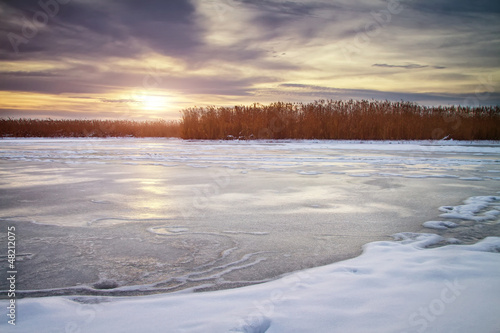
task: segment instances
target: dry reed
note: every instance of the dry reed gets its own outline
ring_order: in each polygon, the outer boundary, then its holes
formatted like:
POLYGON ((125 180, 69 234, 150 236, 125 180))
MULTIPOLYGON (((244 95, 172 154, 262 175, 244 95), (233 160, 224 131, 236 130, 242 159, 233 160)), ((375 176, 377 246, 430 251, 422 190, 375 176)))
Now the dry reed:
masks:
POLYGON ((332 139, 355 140, 420 140, 449 138, 457 140, 500 140, 500 106, 473 107, 453 106, 426 107, 410 102, 371 101, 344 101, 320 100, 312 103, 288 103, 278 102, 267 105, 253 104, 248 106, 218 107, 213 106, 188 108, 182 111, 182 119, 178 121, 169 121, 161 120, 140 122, 124 120, 76 120, 0 119, 0 136, 5 137, 161 137, 180 137, 184 139, 332 139))

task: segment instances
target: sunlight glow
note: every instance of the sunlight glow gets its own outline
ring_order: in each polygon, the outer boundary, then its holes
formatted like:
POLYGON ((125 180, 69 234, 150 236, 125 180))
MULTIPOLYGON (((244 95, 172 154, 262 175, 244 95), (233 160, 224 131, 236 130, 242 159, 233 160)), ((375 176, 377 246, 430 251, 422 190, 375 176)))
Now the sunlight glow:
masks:
POLYGON ((137 108, 147 111, 165 111, 170 105, 170 100, 167 96, 159 94, 140 93, 140 94, 131 96, 137 103, 138 101, 137 108))

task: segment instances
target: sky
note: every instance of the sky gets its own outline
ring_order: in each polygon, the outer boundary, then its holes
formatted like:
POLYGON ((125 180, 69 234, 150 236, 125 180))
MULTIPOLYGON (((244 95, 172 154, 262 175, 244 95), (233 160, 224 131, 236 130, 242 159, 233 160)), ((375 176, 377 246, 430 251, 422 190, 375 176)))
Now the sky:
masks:
POLYGON ((496 0, 301 0, 6 0, 0 0, 0 117, 138 119, 177 119, 184 108, 207 105, 228 106, 277 102, 308 102, 321 99, 368 99, 416 102, 423 105, 500 105, 500 2, 496 0))

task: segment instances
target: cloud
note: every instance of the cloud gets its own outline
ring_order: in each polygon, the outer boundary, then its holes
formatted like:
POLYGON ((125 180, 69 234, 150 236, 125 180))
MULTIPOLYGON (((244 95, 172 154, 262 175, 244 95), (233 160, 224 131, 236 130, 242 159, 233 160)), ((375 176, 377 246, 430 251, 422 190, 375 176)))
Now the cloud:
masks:
POLYGON ((104 103, 116 103, 120 104, 135 103, 141 103, 141 101, 140 100, 132 99, 108 99, 104 98, 99 100, 104 103))
POLYGON ((54 57, 74 57, 93 58, 114 56, 118 57, 133 57, 149 49, 165 55, 181 56, 191 52, 202 43, 202 30, 197 27, 195 16, 195 8, 189 0, 171 0, 167 1, 147 0, 138 2, 132 0, 96 2, 74 0, 64 5, 59 5, 56 14, 52 16, 47 16, 37 0, 27 0, 25 1, 8 1, 1 4, 0 17, 0 31, 3 37, 0 43, 0 59, 16 60, 34 58, 40 59, 54 57), (46 24, 33 24, 33 19, 42 15, 49 18, 46 24), (16 42, 12 43, 13 37, 16 42), (16 47, 19 52, 15 52, 16 47))
POLYGON ((500 13, 500 4, 498 1, 482 0, 471 1, 465 0, 457 0, 453 1, 449 0, 420 0, 418 1, 409 1, 407 5, 408 6, 419 11, 436 14, 440 16, 454 16, 461 15, 470 16, 476 14, 486 13, 487 14, 496 14, 500 13))
MULTIPOLYGON (((158 70, 153 77, 132 68, 123 71, 110 68, 100 69, 98 64, 93 65, 81 64, 50 71, 30 72, 25 71, 5 72, 1 73, 4 79, 0 81, 0 91, 8 91, 31 92, 50 94, 99 94, 108 92, 123 91, 126 95, 132 91, 139 92, 162 89, 188 95, 204 94, 209 95, 247 96, 254 85, 262 83, 276 82, 274 78, 263 75, 256 75, 236 76, 230 73, 225 75, 219 74, 209 75, 182 73, 174 73, 167 71, 158 70), (146 87, 143 83, 146 77, 151 78, 146 87)), ((122 99, 101 100, 108 103, 119 103, 122 99)))
MULTIPOLYGON (((374 64, 371 66, 375 67, 390 68, 401 68, 410 70, 413 69, 417 69, 428 68, 431 66, 425 65, 413 64, 401 65, 381 64, 374 64)), ((430 68, 439 69, 444 69, 447 67, 441 66, 433 66, 430 68)))
POLYGON ((331 99, 335 100, 342 99, 368 99, 398 101, 412 101, 417 102, 423 105, 468 105, 472 106, 483 105, 496 105, 500 104, 500 93, 496 92, 487 92, 480 94, 476 93, 466 94, 434 93, 391 92, 387 91, 364 89, 344 89, 313 85, 289 83, 279 84, 279 89, 274 91, 260 92, 268 94, 279 94, 281 90, 281 95, 300 101, 308 100, 327 99, 331 99))
POLYGON ((345 6, 329 2, 315 1, 296 1, 250 0, 240 0, 235 2, 244 6, 248 13, 252 25, 260 28, 260 37, 265 40, 272 38, 280 38, 287 35, 299 41, 315 39, 320 36, 322 32, 336 22, 338 13, 345 11, 345 6))
POLYGON ((3 71, 1 72, 0 73, 0 77, 6 78, 19 77, 23 78, 36 77, 56 77, 59 75, 58 74, 47 71, 3 71))
POLYGON ((213 96, 222 96, 219 100, 277 99, 284 95, 293 98, 368 98, 440 102, 458 101, 474 93, 484 73, 494 73, 488 101, 499 103, 495 94, 500 88, 497 76, 500 65, 499 15, 500 2, 481 0, 473 2, 464 0, 401 0, 403 11, 387 15, 388 1, 384 0, 132 0, 72 0, 58 8, 45 24, 38 24, 32 36, 25 36, 36 14, 44 11, 38 0, 3 0, 0 4, 0 91, 43 93, 47 95, 87 96, 88 101, 111 109, 134 100, 131 91, 145 90, 144 80, 148 73, 145 63, 160 64, 154 88, 173 94, 184 103, 199 104, 213 96), (357 50, 348 60, 341 49, 342 45, 355 46, 357 50), (15 52, 12 42, 13 33, 17 38, 19 52, 15 52))

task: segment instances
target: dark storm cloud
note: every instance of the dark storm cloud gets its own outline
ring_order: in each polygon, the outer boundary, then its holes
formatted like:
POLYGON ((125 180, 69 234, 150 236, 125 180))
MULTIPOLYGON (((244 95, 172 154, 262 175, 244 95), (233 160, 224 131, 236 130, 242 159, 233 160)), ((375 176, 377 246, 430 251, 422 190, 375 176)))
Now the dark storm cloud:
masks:
POLYGON ((458 14, 462 14, 467 16, 478 13, 487 13, 496 14, 500 13, 500 2, 488 0, 477 0, 473 1, 467 0, 457 0, 453 1, 449 0, 420 0, 418 1, 408 1, 408 6, 417 10, 447 16, 452 16, 458 14))
POLYGON ((308 16, 315 17, 319 17, 317 12, 326 8, 338 8, 338 6, 310 1, 311 2, 278 1, 280 2, 269 0, 239 0, 237 3, 245 4, 259 10, 263 16, 260 18, 265 22, 272 24, 272 19, 279 18, 285 20, 292 16, 303 17, 308 16), (268 14, 265 16, 262 14, 268 14))
POLYGON ((195 8, 188 0, 173 0, 165 1, 153 0, 137 1, 129 0, 119 1, 85 2, 71 1, 66 4, 59 4, 54 0, 55 6, 49 7, 48 11, 35 0, 7 1, 1 4, 0 17, 0 31, 2 38, 0 42, 0 59, 28 59, 34 57, 38 60, 46 58, 67 56, 84 57, 122 56, 130 57, 143 52, 146 47, 164 55, 180 56, 189 52, 200 44, 201 31, 197 26, 194 18, 195 8), (43 24, 33 24, 33 20, 37 20, 43 24), (17 45, 13 46, 13 39, 17 45), (49 19, 44 22, 44 17, 49 19))
MULTIPOLYGON (((1 73, 0 90, 13 91, 26 91, 57 94, 66 93, 101 93, 107 89, 134 87, 143 82, 145 73, 140 74, 106 71, 98 68, 98 64, 110 56, 132 58, 145 52, 149 49, 164 55, 181 58, 187 62, 189 67, 199 67, 213 58, 242 64, 253 61, 266 55, 266 51, 242 43, 222 48, 205 47, 201 41, 203 32, 194 19, 195 8, 189 0, 179 0, 159 1, 151 0, 141 1, 127 0, 122 1, 82 2, 72 1, 65 5, 60 5, 57 14, 50 18, 48 24, 26 43, 20 43, 17 55, 8 38, 3 38, 0 44, 0 59, 17 60, 41 60, 72 59, 85 60, 97 66, 64 66, 55 72, 31 72, 21 71, 1 73)), ((215 77, 210 78, 185 76, 187 77, 168 77, 160 87, 196 93, 239 95, 248 95, 247 90, 252 84, 264 81, 260 78, 250 79, 215 77)), ((2 37, 6 37, 8 33, 14 33, 23 38, 23 18, 32 18, 35 13, 42 10, 37 0, 11 1, 0 4, 4 10, 0 11, 0 26, 2 37)), ((278 64, 278 68, 293 68, 284 64, 278 64)))
POLYGON ((171 0, 167 1, 149 0, 142 1, 130 0, 120 1, 121 20, 123 25, 129 25, 131 33, 140 40, 147 42, 147 45, 156 51, 163 54, 176 56, 183 55, 189 52, 193 52, 196 47, 201 45, 201 39, 202 29, 198 28, 194 17, 195 7, 187 0, 171 0))
POLYGON ((321 31, 329 26, 332 20, 336 20, 336 16, 333 10, 343 11, 344 7, 337 4, 316 2, 314 1, 303 2, 299 1, 245 0, 240 0, 235 2, 244 6, 253 12, 254 16, 251 24, 262 28, 262 33, 259 37, 264 40, 271 38, 275 38, 291 32, 294 39, 312 39, 321 31), (299 22, 300 24, 300 29, 294 29, 299 22))

